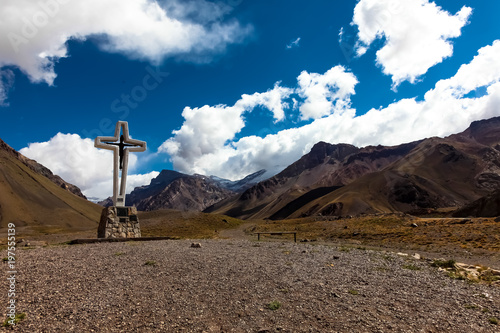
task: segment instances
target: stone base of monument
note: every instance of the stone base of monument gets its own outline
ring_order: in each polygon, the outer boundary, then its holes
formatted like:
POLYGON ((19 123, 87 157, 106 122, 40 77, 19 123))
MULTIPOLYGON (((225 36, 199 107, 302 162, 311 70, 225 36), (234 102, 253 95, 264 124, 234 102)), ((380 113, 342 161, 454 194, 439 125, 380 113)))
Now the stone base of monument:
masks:
POLYGON ((100 221, 97 238, 137 238, 141 237, 141 233, 140 229, 139 220, 137 216, 137 211, 136 207, 119 207, 113 206, 103 208, 100 221))

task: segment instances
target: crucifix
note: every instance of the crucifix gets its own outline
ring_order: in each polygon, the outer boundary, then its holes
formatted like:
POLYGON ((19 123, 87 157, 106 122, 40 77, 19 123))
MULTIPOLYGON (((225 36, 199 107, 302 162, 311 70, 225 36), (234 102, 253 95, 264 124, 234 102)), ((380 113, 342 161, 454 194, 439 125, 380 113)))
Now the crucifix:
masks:
POLYGON ((94 147, 113 150, 114 154, 113 192, 113 206, 124 207, 125 205, 126 181, 128 165, 128 155, 129 151, 134 152, 141 152, 146 150, 146 142, 132 139, 129 136, 128 123, 125 121, 118 121, 115 128, 115 132, 113 137, 96 137, 94 147), (121 172, 121 179, 120 186, 118 186, 119 182, 120 170, 121 172))

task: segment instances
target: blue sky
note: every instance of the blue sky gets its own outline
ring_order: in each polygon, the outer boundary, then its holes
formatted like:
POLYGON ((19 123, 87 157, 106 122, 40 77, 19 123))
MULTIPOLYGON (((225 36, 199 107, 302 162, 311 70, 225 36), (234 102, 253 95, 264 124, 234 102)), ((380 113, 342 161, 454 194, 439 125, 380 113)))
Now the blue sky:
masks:
POLYGON ((144 185, 161 170, 166 169, 237 179, 261 169, 274 173, 298 159, 319 141, 352 143, 358 146, 383 144, 392 145, 436 135, 445 136, 465 129, 471 121, 500 115, 500 41, 500 27, 497 22, 500 5, 498 1, 405 0, 315 1, 263 1, 231 0, 209 1, 92 0, 81 2, 74 0, 5 0, 0 5, 0 114, 0 138, 29 157, 37 160, 67 180, 81 187, 87 195, 103 198, 111 194, 111 152, 93 149, 93 139, 98 135, 111 135, 117 120, 128 121, 132 137, 148 142, 148 152, 132 154, 128 187, 144 185))

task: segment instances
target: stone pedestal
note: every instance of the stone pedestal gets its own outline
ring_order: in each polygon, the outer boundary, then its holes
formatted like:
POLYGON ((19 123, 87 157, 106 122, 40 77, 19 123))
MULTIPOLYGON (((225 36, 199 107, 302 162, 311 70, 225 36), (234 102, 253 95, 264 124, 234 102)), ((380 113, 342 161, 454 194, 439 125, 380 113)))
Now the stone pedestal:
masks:
POLYGON ((134 238, 141 237, 141 233, 137 213, 136 207, 120 207, 113 206, 103 208, 100 221, 97 238, 134 238))

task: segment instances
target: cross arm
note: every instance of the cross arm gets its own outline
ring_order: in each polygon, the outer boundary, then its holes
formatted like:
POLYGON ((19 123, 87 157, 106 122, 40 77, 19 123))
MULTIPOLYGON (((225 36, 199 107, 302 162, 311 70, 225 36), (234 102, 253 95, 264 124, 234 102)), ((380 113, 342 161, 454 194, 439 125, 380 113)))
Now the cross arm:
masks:
POLYGON ((115 141, 115 137, 96 137, 94 142, 94 146, 97 148, 99 148, 111 150, 117 150, 118 148, 117 146, 108 144, 107 142, 114 141, 115 141))
MULTIPOLYGON (((134 147, 127 148, 129 151, 134 152, 141 152, 146 150, 147 146, 145 141, 135 140, 130 138, 129 136, 128 123, 124 121, 118 121, 117 125, 117 129, 119 134, 119 129, 118 124, 119 123, 122 128, 122 132, 124 137, 124 143, 130 144, 134 146, 134 147)), ((115 131, 115 136, 117 136, 116 129, 115 131)))
POLYGON ((146 150, 147 148, 146 142, 144 141, 129 139, 125 139, 124 142, 128 144, 131 144, 126 149, 132 152, 142 152, 146 150))

